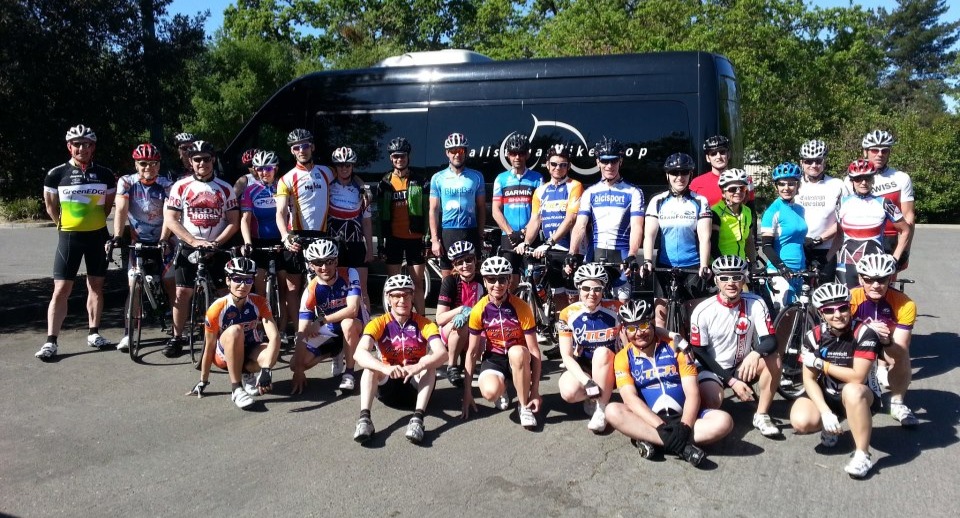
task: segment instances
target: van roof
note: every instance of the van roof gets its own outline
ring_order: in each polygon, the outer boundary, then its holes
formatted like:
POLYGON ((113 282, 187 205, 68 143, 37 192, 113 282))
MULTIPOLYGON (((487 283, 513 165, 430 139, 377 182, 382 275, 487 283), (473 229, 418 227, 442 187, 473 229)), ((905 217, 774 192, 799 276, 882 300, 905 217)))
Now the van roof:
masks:
POLYGON ((490 62, 494 59, 479 53, 467 50, 457 49, 445 49, 436 51, 411 52, 400 55, 389 57, 375 64, 372 68, 385 67, 420 66, 452 64, 490 62))

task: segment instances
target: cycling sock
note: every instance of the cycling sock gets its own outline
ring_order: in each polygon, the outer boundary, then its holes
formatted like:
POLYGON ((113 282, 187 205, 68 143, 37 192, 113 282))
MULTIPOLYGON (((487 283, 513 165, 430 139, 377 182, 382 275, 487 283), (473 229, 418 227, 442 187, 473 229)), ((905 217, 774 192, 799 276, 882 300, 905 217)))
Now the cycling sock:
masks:
POLYGON ((345 375, 348 374, 351 376, 355 377, 354 369, 352 368, 347 367, 346 369, 345 367, 344 373, 345 375))
POLYGON ((90 327, 89 330, 88 335, 91 335, 96 334, 99 332, 99 328, 97 327, 90 327))
POLYGON ((365 409, 360 411, 360 418, 363 419, 363 418, 370 419, 371 417, 371 413, 369 409, 365 409))
POLYGON ((47 342, 52 343, 56 345, 57 343, 58 336, 56 335, 47 335, 47 342))
POLYGON ((234 390, 240 387, 240 383, 231 383, 231 390, 234 390))
POLYGON ((425 413, 425 411, 420 409, 416 409, 412 417, 417 418, 423 421, 425 413))

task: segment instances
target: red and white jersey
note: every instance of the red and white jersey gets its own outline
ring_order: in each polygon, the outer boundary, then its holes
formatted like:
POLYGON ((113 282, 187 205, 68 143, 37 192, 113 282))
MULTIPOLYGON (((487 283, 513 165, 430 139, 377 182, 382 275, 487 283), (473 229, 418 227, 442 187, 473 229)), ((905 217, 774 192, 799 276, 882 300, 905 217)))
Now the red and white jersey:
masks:
POLYGON ((763 337, 774 334, 773 325, 766 305, 758 295, 751 293, 743 293, 739 301, 727 305, 718 295, 705 300, 696 306, 691 315, 690 345, 700 347, 708 355, 714 358, 720 366, 726 369, 734 369, 763 337))
POLYGON ((182 178, 171 187, 166 207, 181 213, 180 221, 188 232, 195 237, 210 241, 216 239, 222 232, 227 225, 227 212, 233 210, 239 210, 238 203, 232 186, 219 178, 213 177, 208 181, 199 181, 193 175, 182 178))
MULTIPOLYGON (((914 190, 910 176, 906 173, 888 165, 884 170, 876 174, 871 192, 874 195, 890 200, 897 208, 902 210, 902 203, 915 201, 914 190)), ((884 229, 884 236, 896 236, 897 232, 892 222, 888 221, 884 229)), ((855 193, 848 177, 844 182, 845 192, 849 194, 855 193)))

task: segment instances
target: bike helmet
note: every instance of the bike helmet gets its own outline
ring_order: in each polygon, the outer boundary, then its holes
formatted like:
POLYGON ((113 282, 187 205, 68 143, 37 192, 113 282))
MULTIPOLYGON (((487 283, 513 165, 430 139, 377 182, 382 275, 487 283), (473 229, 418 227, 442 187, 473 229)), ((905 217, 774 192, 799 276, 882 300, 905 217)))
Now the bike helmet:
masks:
POLYGON ((191 144, 190 148, 187 150, 188 156, 192 156, 205 153, 210 154, 212 157, 214 154, 214 149, 213 145, 209 142, 201 140, 197 140, 191 144))
POLYGON ((633 323, 648 320, 653 317, 653 306, 644 300, 630 300, 621 305, 618 312, 622 323, 633 323))
POLYGON ((226 264, 224 270, 228 276, 237 275, 251 276, 256 274, 256 265, 254 261, 245 257, 237 257, 229 260, 226 264))
POLYGON ((716 135, 706 139, 702 147, 704 151, 708 151, 718 149, 729 149, 730 142, 728 138, 724 136, 720 135, 716 135))
POLYGON ((874 131, 866 134, 862 141, 862 149, 877 148, 887 148, 892 147, 895 143, 894 137, 888 132, 884 130, 874 130, 874 131))
POLYGON ((279 160, 277 156, 274 152, 265 150, 259 150, 252 158, 252 163, 253 167, 276 166, 279 164, 279 160))
POLYGON ((473 243, 469 241, 456 241, 447 249, 447 254, 450 261, 456 260, 467 255, 471 255, 475 254, 475 247, 473 243))
POLYGON ((512 266, 508 260, 499 256, 494 256, 483 261, 480 270, 481 276, 511 275, 514 272, 512 266))
POLYGON ((507 152, 516 152, 529 153, 529 138, 527 135, 519 133, 514 133, 506 139, 505 148, 507 152))
POLYGON ((301 142, 308 141, 312 141, 313 137, 312 133, 306 129, 298 128, 290 132, 287 137, 287 144, 292 145, 301 142))
POLYGON ((452 133, 447 136, 444 142, 444 149, 447 150, 457 148, 468 148, 468 141, 465 135, 458 133, 452 133))
POLYGON ((608 284, 608 275, 605 267, 595 263, 589 263, 581 266, 577 269, 574 275, 574 285, 578 286, 583 282, 589 280, 595 280, 601 282, 602 286, 608 284))
POLYGON ((744 258, 734 255, 725 255, 717 258, 712 262, 711 269, 715 275, 728 274, 744 274, 747 270, 747 263, 744 258))
POLYGON ((135 148, 132 153, 132 159, 139 161, 159 161, 161 158, 159 151, 156 147, 149 143, 144 143, 135 148))
POLYGON ((246 167, 250 167, 252 164, 254 156, 258 153, 259 150, 255 148, 251 148, 246 150, 243 154, 241 158, 241 163, 246 167))
POLYGON ((799 180, 802 175, 801 167, 796 164, 791 162, 786 162, 778 165, 774 168, 771 174, 771 178, 774 182, 784 179, 795 179, 799 180))
POLYGON ((622 157, 624 153, 624 146, 618 141, 614 139, 610 139, 604 136, 600 141, 595 144, 594 151, 597 158, 605 160, 609 160, 622 157))
POLYGON ((568 146, 562 143, 558 143, 549 147, 548 150, 547 157, 559 156, 570 160, 571 154, 568 146))
POLYGON ((749 185, 749 178, 747 174, 744 170, 735 168, 727 169, 722 172, 719 177, 718 183, 721 188, 731 184, 736 184, 749 185))
POLYGON ((691 156, 685 153, 674 153, 668 157, 664 163, 664 169, 666 172, 677 171, 693 171, 695 168, 695 163, 691 156))
POLYGON ((397 154, 401 153, 406 154, 410 154, 412 150, 411 145, 406 138, 402 137, 398 137, 391 140, 389 145, 388 150, 390 154, 397 154))
POLYGON ((874 175, 876 172, 873 166, 868 160, 858 159, 850 163, 848 167, 848 178, 854 178, 874 175))
POLYGON ((850 293, 848 287, 844 284, 834 282, 822 285, 815 290, 812 295, 812 302, 815 308, 819 309, 824 306, 832 304, 850 302, 850 293))
POLYGON ((826 157, 828 153, 827 145, 822 140, 810 140, 803 144, 800 149, 800 157, 803 159, 822 159, 826 157))
POLYGON ((65 140, 68 142, 77 139, 87 139, 94 143, 97 141, 97 137, 93 129, 83 125, 78 125, 67 129, 65 140))
POLYGON ((405 290, 413 291, 415 289, 413 280, 411 276, 403 274, 397 274, 387 278, 384 285, 383 292, 386 294, 394 291, 405 290))
POLYGON ((357 163, 357 155, 350 147, 339 147, 332 152, 331 159, 333 164, 353 164, 357 163))
POLYGON ((311 262, 321 260, 325 260, 338 257, 338 247, 333 241, 325 239, 320 239, 312 243, 304 250, 303 254, 306 261, 311 262))
POLYGON ((194 142, 198 139, 196 137, 194 134, 186 132, 182 132, 174 135, 174 140, 179 147, 179 145, 188 144, 194 142))
POLYGON ((883 253, 865 254, 856 264, 856 272, 866 277, 884 277, 892 275, 896 272, 896 260, 892 255, 883 253))

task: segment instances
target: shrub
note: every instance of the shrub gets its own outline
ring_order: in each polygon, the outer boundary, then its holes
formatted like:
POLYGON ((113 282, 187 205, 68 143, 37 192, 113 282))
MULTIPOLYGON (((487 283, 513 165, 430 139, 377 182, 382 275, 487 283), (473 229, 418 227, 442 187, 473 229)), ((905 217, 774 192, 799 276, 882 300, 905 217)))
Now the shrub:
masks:
POLYGON ((34 197, 27 197, 23 198, 18 198, 7 201, 0 201, 0 217, 8 221, 25 220, 37 220, 46 218, 46 214, 42 200, 34 197))

